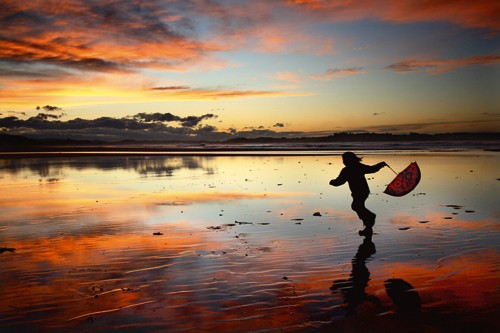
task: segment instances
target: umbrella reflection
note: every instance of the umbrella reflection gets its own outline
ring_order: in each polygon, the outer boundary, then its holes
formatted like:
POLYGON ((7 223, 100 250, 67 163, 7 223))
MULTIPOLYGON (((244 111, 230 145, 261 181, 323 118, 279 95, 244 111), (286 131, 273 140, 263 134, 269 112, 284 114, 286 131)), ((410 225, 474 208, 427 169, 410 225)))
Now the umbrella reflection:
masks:
POLYGON ((389 279, 384 282, 386 292, 393 302, 396 308, 396 313, 402 316, 409 316, 414 317, 420 315, 421 311, 421 303, 419 294, 414 290, 412 285, 402 279, 395 278, 393 279, 389 279))

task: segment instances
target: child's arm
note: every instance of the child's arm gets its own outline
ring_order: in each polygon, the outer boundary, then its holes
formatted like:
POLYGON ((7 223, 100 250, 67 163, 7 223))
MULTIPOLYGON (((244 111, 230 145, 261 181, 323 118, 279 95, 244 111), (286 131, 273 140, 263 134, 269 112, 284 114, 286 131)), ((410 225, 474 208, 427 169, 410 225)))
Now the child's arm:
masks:
POLYGON ((346 175, 345 169, 342 169, 342 170, 339 175, 336 179, 332 179, 329 183, 330 185, 335 186, 340 186, 346 183, 347 180, 346 175))
POLYGON ((366 166, 365 171, 365 173, 375 173, 379 171, 382 168, 388 165, 383 161, 371 166, 366 166))

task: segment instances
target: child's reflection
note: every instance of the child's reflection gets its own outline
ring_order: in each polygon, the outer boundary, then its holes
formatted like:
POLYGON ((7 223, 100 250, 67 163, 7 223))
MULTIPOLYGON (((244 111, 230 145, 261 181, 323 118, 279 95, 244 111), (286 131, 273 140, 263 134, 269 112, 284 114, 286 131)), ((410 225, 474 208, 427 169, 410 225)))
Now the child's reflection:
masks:
MULTIPOLYGON (((352 260, 352 268, 351 273, 348 279, 336 280, 330 288, 333 291, 340 290, 344 298, 344 308, 348 315, 356 315, 361 304, 371 304, 375 309, 375 313, 380 313, 384 310, 381 302, 376 296, 367 294, 365 290, 370 280, 370 273, 366 265, 367 260, 376 252, 375 244, 373 243, 371 234, 365 237, 357 252, 352 260)), ((410 284, 402 279, 393 278, 384 281, 385 290, 390 299, 393 301, 395 313, 401 317, 418 319, 421 312, 421 304, 419 295, 410 284)))
POLYGON ((382 306, 378 298, 372 295, 368 295, 365 291, 369 281, 370 273, 366 265, 367 259, 377 252, 370 233, 367 237, 365 237, 352 261, 352 270, 348 280, 335 280, 330 290, 340 290, 344 297, 345 308, 348 314, 355 314, 358 305, 366 301, 370 302, 377 306, 382 306))

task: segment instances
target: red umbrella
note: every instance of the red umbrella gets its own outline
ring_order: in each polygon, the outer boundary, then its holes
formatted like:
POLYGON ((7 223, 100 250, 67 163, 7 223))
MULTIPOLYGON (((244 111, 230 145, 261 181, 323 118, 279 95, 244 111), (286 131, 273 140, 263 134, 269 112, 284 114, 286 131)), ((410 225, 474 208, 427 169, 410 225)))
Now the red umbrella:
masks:
MULTIPOLYGON (((403 196, 407 194, 413 190, 418 184, 420 180, 421 176, 420 170, 416 162, 412 162, 401 172, 397 175, 387 187, 384 192, 385 193, 392 196, 403 196)), ((396 173, 393 169, 389 167, 392 171, 396 173)))

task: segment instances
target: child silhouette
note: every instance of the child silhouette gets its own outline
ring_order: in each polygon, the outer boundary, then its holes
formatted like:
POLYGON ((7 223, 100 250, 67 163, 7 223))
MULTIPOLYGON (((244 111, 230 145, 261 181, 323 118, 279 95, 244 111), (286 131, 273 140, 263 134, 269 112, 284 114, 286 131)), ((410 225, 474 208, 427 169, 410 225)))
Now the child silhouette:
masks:
POLYGON ((384 162, 380 162, 372 166, 369 166, 361 163, 362 159, 352 152, 345 152, 342 156, 343 162, 345 166, 341 171, 339 175, 336 179, 332 179, 329 184, 333 186, 341 186, 347 182, 349 186, 353 200, 351 207, 363 222, 365 229, 359 232, 362 235, 371 235, 376 215, 365 207, 365 202, 369 195, 370 191, 365 176, 367 174, 378 172, 383 167, 388 165, 384 162))

